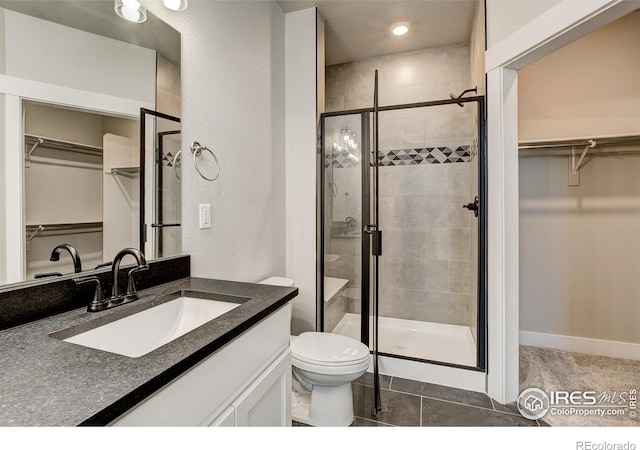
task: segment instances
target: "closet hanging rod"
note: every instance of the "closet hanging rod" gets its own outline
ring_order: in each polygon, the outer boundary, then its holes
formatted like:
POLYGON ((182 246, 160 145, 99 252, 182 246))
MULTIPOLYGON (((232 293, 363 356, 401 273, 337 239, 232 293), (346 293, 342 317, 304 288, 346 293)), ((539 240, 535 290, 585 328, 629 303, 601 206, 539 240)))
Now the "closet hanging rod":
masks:
POLYGON ((25 134, 25 142, 27 145, 47 147, 58 150, 71 151, 85 154, 101 156, 104 150, 101 147, 77 143, 28 134, 25 134))
MULTIPOLYGON (((520 158, 550 157, 563 157, 572 156, 571 148, 566 148, 562 149, 550 149, 544 152, 525 149, 519 155, 520 158)), ((602 151, 602 149, 594 152, 590 152, 590 155, 597 156, 613 156, 636 155, 640 154, 640 148, 636 149, 626 150, 602 151)))
POLYGON ((26 231, 34 233, 42 233, 50 231, 82 230, 97 229, 102 229, 103 225, 103 222, 80 222, 78 223, 65 223, 43 224, 26 225, 26 231))
POLYGON ((561 140, 553 141, 528 141, 519 143, 519 150, 535 150, 558 149, 570 149, 573 147, 584 147, 589 145, 594 141, 596 146, 592 148, 607 146, 636 145, 640 144, 640 136, 621 136, 619 137, 608 137, 584 139, 561 140))

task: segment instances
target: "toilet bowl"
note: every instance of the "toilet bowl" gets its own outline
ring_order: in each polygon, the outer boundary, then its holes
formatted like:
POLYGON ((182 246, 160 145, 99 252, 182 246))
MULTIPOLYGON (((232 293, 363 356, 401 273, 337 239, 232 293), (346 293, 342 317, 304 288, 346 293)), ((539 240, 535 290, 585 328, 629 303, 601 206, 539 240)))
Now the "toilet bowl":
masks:
MULTIPOLYGON (((337 334, 318 332, 306 332, 296 336, 292 336, 290 342, 292 366, 292 417, 295 421, 314 426, 350 426, 354 419, 353 399, 351 382, 363 375, 369 367, 370 356, 368 347, 357 340, 337 334)), ((294 286, 293 281, 285 278, 273 277, 260 283, 284 286, 294 286)))

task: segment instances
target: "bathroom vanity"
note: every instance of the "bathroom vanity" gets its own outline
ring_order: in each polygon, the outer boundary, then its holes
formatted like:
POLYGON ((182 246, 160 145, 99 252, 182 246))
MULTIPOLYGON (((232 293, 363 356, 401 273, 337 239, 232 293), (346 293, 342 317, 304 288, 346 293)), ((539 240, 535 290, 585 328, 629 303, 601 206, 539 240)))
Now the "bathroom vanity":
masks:
POLYGON ((148 426, 286 426, 291 424, 290 408, 291 372, 289 345, 291 308, 290 302, 297 294, 298 289, 188 277, 139 291, 140 300, 105 311, 88 313, 85 306, 0 331, 0 351, 3 361, 0 372, 0 426, 64 426, 87 425, 148 426), (65 339, 158 306, 172 296, 185 294, 239 305, 204 324, 139 357, 131 357, 65 341, 65 339))

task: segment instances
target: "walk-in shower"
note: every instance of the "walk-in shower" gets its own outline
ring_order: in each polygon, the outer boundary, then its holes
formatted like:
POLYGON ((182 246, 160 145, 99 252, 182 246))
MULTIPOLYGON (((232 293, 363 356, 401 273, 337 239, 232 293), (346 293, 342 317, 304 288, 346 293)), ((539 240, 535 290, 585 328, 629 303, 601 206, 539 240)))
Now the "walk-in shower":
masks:
POLYGON ((318 329, 357 338, 374 349, 377 328, 377 353, 382 356, 480 371, 485 370, 485 254, 486 207, 485 202, 484 97, 459 95, 449 99, 366 109, 325 113, 321 115, 320 225, 319 290, 318 329), (379 246, 368 224, 376 224, 383 237, 377 269, 373 247, 379 246))

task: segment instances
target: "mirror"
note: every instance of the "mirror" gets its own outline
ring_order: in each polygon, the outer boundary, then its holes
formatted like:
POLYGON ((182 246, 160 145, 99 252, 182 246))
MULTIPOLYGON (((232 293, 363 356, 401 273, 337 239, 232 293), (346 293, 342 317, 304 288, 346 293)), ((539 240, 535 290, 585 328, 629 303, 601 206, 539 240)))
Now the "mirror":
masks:
POLYGON ((7 81, 0 90, 5 107, 0 109, 0 128, 8 137, 0 148, 5 174, 14 168, 18 176, 8 176, 0 191, 7 200, 0 203, 0 226, 7 230, 5 245, 0 248, 0 283, 4 284, 57 276, 106 266, 120 249, 127 247, 141 248, 149 260, 181 253, 180 232, 181 205, 180 110, 180 34, 149 12, 146 23, 132 24, 121 19, 114 13, 113 0, 0 1, 0 77, 7 81), (21 193, 13 201, 1 191, 21 193))

